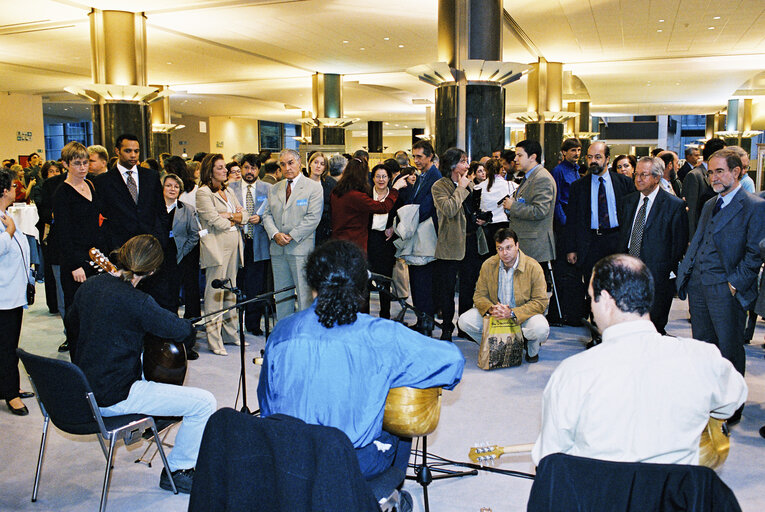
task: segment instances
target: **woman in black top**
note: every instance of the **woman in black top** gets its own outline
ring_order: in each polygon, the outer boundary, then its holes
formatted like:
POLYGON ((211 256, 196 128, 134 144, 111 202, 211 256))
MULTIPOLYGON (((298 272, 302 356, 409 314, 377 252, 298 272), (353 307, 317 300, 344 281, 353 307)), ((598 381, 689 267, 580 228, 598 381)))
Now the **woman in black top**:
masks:
POLYGON ((99 218, 100 210, 95 190, 91 182, 85 179, 89 166, 87 149, 81 143, 71 142, 62 149, 62 160, 69 170, 67 177, 55 194, 53 202, 53 223, 60 252, 61 282, 64 294, 64 307, 71 305, 77 288, 89 277, 96 273, 89 265, 90 258, 88 252, 93 247, 101 247, 100 239, 99 218))

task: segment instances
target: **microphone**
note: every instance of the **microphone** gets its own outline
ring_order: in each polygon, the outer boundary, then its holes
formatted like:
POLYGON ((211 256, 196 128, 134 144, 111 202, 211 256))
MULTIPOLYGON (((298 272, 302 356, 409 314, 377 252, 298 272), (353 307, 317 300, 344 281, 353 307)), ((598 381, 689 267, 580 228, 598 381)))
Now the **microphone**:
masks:
POLYGON ((213 279, 210 285, 211 287, 217 289, 226 288, 227 283, 230 283, 230 278, 225 278, 227 279, 213 279))

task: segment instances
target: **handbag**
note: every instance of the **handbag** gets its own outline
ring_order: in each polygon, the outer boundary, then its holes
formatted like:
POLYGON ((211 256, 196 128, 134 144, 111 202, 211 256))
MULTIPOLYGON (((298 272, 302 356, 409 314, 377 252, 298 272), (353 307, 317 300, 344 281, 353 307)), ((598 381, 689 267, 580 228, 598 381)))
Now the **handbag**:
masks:
POLYGON ((483 318, 483 331, 479 351, 477 364, 481 369, 488 370, 517 366, 521 366, 524 347, 524 341, 521 326, 510 318, 500 319, 488 315, 483 318))
POLYGON ((26 263, 24 256, 22 247, 16 238, 14 238, 21 252, 24 267, 24 271, 27 275, 27 286, 26 291, 27 305, 31 306, 34 304, 36 291, 35 284, 29 282, 29 268, 26 263))

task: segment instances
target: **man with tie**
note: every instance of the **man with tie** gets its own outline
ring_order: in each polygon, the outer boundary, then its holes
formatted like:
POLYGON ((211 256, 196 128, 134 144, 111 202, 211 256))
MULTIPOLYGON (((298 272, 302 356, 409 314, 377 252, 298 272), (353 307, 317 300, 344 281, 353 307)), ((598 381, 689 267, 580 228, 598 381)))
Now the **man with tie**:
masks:
POLYGON ((676 177, 682 182, 687 174, 699 164, 701 163, 701 155, 698 147, 688 147, 685 151, 685 162, 678 172, 676 177))
MULTIPOLYGON (((704 204, 693 239, 679 268, 677 281, 678 295, 682 300, 688 297, 693 337, 717 345, 723 356, 731 362, 739 373, 745 374, 744 335, 746 312, 757 298, 757 277, 762 263, 758 244, 765 236, 765 200, 743 190, 738 181, 743 165, 734 148, 724 148, 712 154, 708 161, 708 174, 711 186, 717 195, 704 204)), ((738 423, 743 406, 728 421, 729 425, 738 423)))
MULTIPOLYGON (((138 138, 131 134, 122 134, 115 141, 115 153, 119 160, 112 169, 93 178, 93 183, 102 202, 101 211, 104 218, 102 226, 107 251, 118 249, 131 238, 140 234, 150 234, 156 237, 164 248, 169 242, 169 231, 162 219, 167 213, 158 172, 151 169, 138 166, 140 151, 138 138)), ((143 289, 164 308, 175 311, 177 298, 170 295, 165 276, 167 269, 165 264, 147 281, 143 289)))
POLYGON ((654 301, 650 311, 650 318, 658 332, 664 335, 670 309, 675 292, 675 272, 688 244, 688 224, 683 200, 671 194, 660 186, 660 180, 664 174, 664 163, 660 158, 644 157, 639 160, 635 173, 636 192, 625 196, 622 208, 618 252, 627 253, 640 259, 645 263, 653 276, 655 288, 654 301))
MULTIPOLYGON (((590 145, 587 151, 588 173, 571 185, 567 215, 567 227, 563 240, 567 261, 578 267, 582 276, 590 277, 594 263, 602 258, 617 252, 619 237, 619 223, 618 213, 625 195, 636 191, 631 178, 609 170, 610 149, 604 142, 598 141, 590 145)), ((582 296, 581 300, 585 301, 584 311, 589 311, 588 297, 582 296)))
POLYGON ((295 311, 293 302, 287 298, 296 292, 298 311, 308 307, 312 301, 311 289, 305 278, 304 269, 307 256, 314 249, 315 231, 320 221, 323 208, 323 190, 320 183, 306 178, 301 173, 301 159, 299 153, 292 149, 283 149, 279 156, 279 165, 285 178, 271 187, 262 218, 262 222, 269 239, 273 278, 275 291, 290 286, 295 286, 295 291, 284 292, 275 296, 277 319, 280 320, 295 311))
MULTIPOLYGON (((269 240, 258 213, 265 202, 272 185, 256 178, 259 172, 260 163, 257 154, 249 153, 242 157, 241 168, 242 180, 231 183, 228 187, 240 198, 249 216, 248 224, 243 227, 244 247, 244 265, 239 270, 237 276, 237 287, 241 289, 247 298, 252 298, 266 291, 266 273, 270 259, 269 246, 269 240)), ((247 304, 245 312, 245 326, 248 331, 257 335, 263 334, 260 325, 263 309, 262 304, 247 304)))

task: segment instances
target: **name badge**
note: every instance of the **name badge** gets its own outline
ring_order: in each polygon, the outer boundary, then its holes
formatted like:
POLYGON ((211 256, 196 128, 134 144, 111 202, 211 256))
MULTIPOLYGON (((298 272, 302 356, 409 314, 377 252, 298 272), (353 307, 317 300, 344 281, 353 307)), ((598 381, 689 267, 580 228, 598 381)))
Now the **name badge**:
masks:
POLYGON ((174 237, 173 231, 171 229, 169 232, 169 237, 172 238, 174 237))
POLYGON ((308 202, 308 200, 306 199, 299 199, 296 201, 296 205, 299 206, 307 206, 308 202))
POLYGON ((208 235, 208 231, 207 229, 203 229, 199 231, 199 237, 202 238, 208 235))
POLYGON ((267 196, 263 195, 265 196, 257 196, 257 201, 260 202, 267 200, 267 196))

